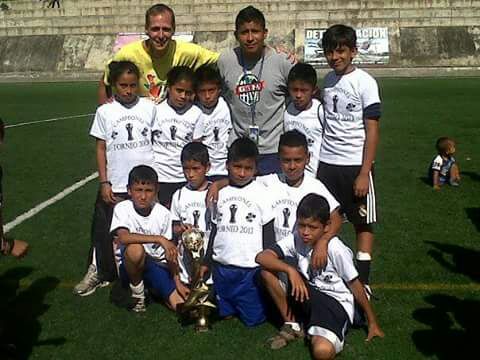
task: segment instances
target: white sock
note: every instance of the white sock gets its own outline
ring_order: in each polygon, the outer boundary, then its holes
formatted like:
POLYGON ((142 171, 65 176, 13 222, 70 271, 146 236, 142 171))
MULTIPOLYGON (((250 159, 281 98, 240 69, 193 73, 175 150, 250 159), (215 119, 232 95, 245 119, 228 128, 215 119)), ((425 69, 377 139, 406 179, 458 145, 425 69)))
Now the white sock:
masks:
POLYGON ((139 281, 141 282, 137 285, 136 286, 131 283, 130 284, 130 288, 132 292, 132 296, 134 297, 141 298, 145 296, 144 293, 144 285, 143 281, 139 281))
POLYGON ((358 251, 356 255, 356 259, 362 261, 371 261, 371 259, 372 259, 370 254, 366 252, 358 251))
POLYGON ((301 329, 300 324, 297 322, 285 322, 285 324, 290 325, 293 330, 296 331, 300 331, 301 329))

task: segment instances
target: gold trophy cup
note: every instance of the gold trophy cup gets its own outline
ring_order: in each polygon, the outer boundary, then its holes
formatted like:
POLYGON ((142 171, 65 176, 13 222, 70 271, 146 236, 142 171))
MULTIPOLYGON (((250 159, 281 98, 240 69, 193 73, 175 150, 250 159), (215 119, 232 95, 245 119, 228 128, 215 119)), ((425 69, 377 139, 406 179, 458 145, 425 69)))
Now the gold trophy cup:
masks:
POLYGON ((180 311, 184 314, 188 314, 196 320, 195 330, 198 332, 206 332, 209 328, 208 316, 211 310, 216 307, 209 299, 210 291, 204 280, 200 275, 200 269, 205 253, 205 238, 204 233, 197 228, 193 228, 190 230, 185 231, 182 235, 183 248, 190 254, 191 258, 190 270, 192 277, 190 293, 180 311))

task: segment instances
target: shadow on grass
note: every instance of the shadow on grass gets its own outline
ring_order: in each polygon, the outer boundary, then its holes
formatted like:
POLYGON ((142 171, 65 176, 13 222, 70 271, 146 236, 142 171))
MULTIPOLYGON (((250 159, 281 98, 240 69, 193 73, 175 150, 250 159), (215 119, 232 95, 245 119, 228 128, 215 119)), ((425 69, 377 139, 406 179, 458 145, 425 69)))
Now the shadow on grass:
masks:
MULTIPOLYGON (((469 299, 463 299, 447 294, 433 294, 424 298, 428 306, 424 308, 415 310, 412 315, 414 319, 430 327, 430 329, 417 330, 412 335, 412 339, 418 350, 425 356, 435 356, 439 359, 450 359, 459 358, 460 352, 465 358, 477 351, 478 325, 480 318, 480 301, 469 299)), ((427 241, 427 243, 435 247, 427 253, 449 271, 468 276, 472 281, 480 282, 480 251, 466 248, 456 245, 427 241)))
POLYGON ((459 173, 463 176, 466 176, 473 180, 480 181, 480 174, 474 172, 468 171, 462 171, 459 173))
POLYGON ((476 228, 478 232, 479 230, 480 232, 480 208, 465 208, 465 213, 466 211, 467 216, 476 228))
POLYGON ((428 178, 430 177, 425 176, 421 176, 420 178, 419 176, 420 181, 424 183, 424 184, 429 186, 430 188, 432 185, 432 181, 428 178))
MULTIPOLYGON (((48 345, 58 346, 64 344, 66 340, 64 337, 52 338, 39 341, 41 333, 41 325, 38 318, 44 314, 49 310, 50 305, 44 303, 46 295, 57 287, 59 283, 58 279, 54 277, 44 277, 36 280, 26 287, 21 286, 21 280, 31 274, 34 269, 25 267, 18 267, 13 269, 8 270, 0 276, 0 286, 1 292, 0 301, 1 317, 0 326, 3 327, 2 342, 15 344, 16 348, 16 357, 11 358, 25 359, 29 358, 33 348, 37 346, 48 345)), ((0 353, 2 359, 8 356, 0 353)))
POLYGON ((457 245, 440 243, 432 241, 426 241, 426 243, 432 245, 435 249, 429 251, 428 254, 440 264, 448 270, 452 272, 466 275, 476 282, 480 282, 480 251, 463 247, 457 245), (451 256, 451 261, 447 259, 451 256))
POLYGON ((477 346, 478 336, 478 323, 480 320, 480 301, 472 300, 463 300, 451 295, 441 294, 435 294, 425 297, 425 301, 431 306, 413 311, 413 318, 418 321, 431 327, 430 329, 418 330, 412 334, 412 340, 419 351, 426 356, 435 356, 439 359, 454 359, 462 357, 469 358, 469 354, 474 355, 478 350, 477 346))

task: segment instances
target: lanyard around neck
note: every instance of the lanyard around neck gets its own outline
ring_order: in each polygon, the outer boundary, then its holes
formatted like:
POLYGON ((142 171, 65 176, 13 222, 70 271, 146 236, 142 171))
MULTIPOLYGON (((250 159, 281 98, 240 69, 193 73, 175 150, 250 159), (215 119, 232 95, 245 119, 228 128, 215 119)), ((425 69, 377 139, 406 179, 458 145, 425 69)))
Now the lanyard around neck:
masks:
MULTIPOLYGON (((260 68, 259 72, 257 76, 258 80, 258 85, 261 86, 261 81, 263 70, 265 54, 265 49, 262 49, 262 54, 260 68)), ((256 102, 252 100, 252 104, 250 104, 251 117, 252 125, 255 126, 255 116, 256 102)), ((243 70, 244 76, 246 76, 248 71, 247 69, 242 50, 240 48, 240 57, 241 65, 243 70)))

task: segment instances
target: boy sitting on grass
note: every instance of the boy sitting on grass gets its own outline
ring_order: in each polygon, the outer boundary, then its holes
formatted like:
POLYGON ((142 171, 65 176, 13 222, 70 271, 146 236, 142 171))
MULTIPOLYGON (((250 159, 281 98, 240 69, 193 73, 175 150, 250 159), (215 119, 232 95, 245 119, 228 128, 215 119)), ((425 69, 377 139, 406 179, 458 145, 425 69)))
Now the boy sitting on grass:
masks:
MULTIPOLYGON (((353 262, 353 255, 351 250, 337 237, 332 238, 328 244, 328 262, 325 270, 314 270, 311 263, 312 252, 315 245, 329 229, 330 223, 330 214, 328 202, 321 196, 314 194, 308 194, 301 201, 297 210, 297 228, 295 234, 282 240, 256 256, 256 262, 262 266, 263 271, 275 274, 282 272, 287 273, 289 281, 289 290, 276 295, 272 294, 275 303, 282 313, 288 301, 293 301, 301 308, 304 316, 304 325, 307 332, 311 337, 312 354, 315 359, 332 359, 343 349, 344 339, 347 329, 353 323, 354 307, 354 299, 358 302, 364 311, 368 321, 368 329, 367 342, 377 336, 383 338, 384 334, 379 326, 362 284, 358 278, 358 273, 353 262), (298 259, 296 268, 283 261, 288 256, 298 259)), ((292 339, 291 333, 278 334, 283 336, 286 342, 292 339)))
POLYGON ((151 289, 153 293, 163 298, 167 305, 173 310, 183 301, 176 289, 172 274, 176 265, 177 255, 175 244, 170 241, 172 229, 169 210, 156 202, 158 190, 158 178, 156 172, 149 166, 141 165, 135 167, 130 171, 128 181, 128 194, 130 198, 119 203, 115 206, 111 226, 111 232, 115 237, 115 241, 120 244, 121 258, 119 273, 123 286, 129 284, 132 294, 132 303, 131 310, 135 312, 146 312, 145 295, 145 287, 151 289))
POLYGON ((459 186, 460 178, 460 172, 454 156, 455 152, 455 142, 453 139, 446 137, 440 137, 436 143, 436 147, 438 154, 432 161, 429 170, 429 178, 435 190, 440 190, 441 186, 448 183, 453 186, 459 186))

